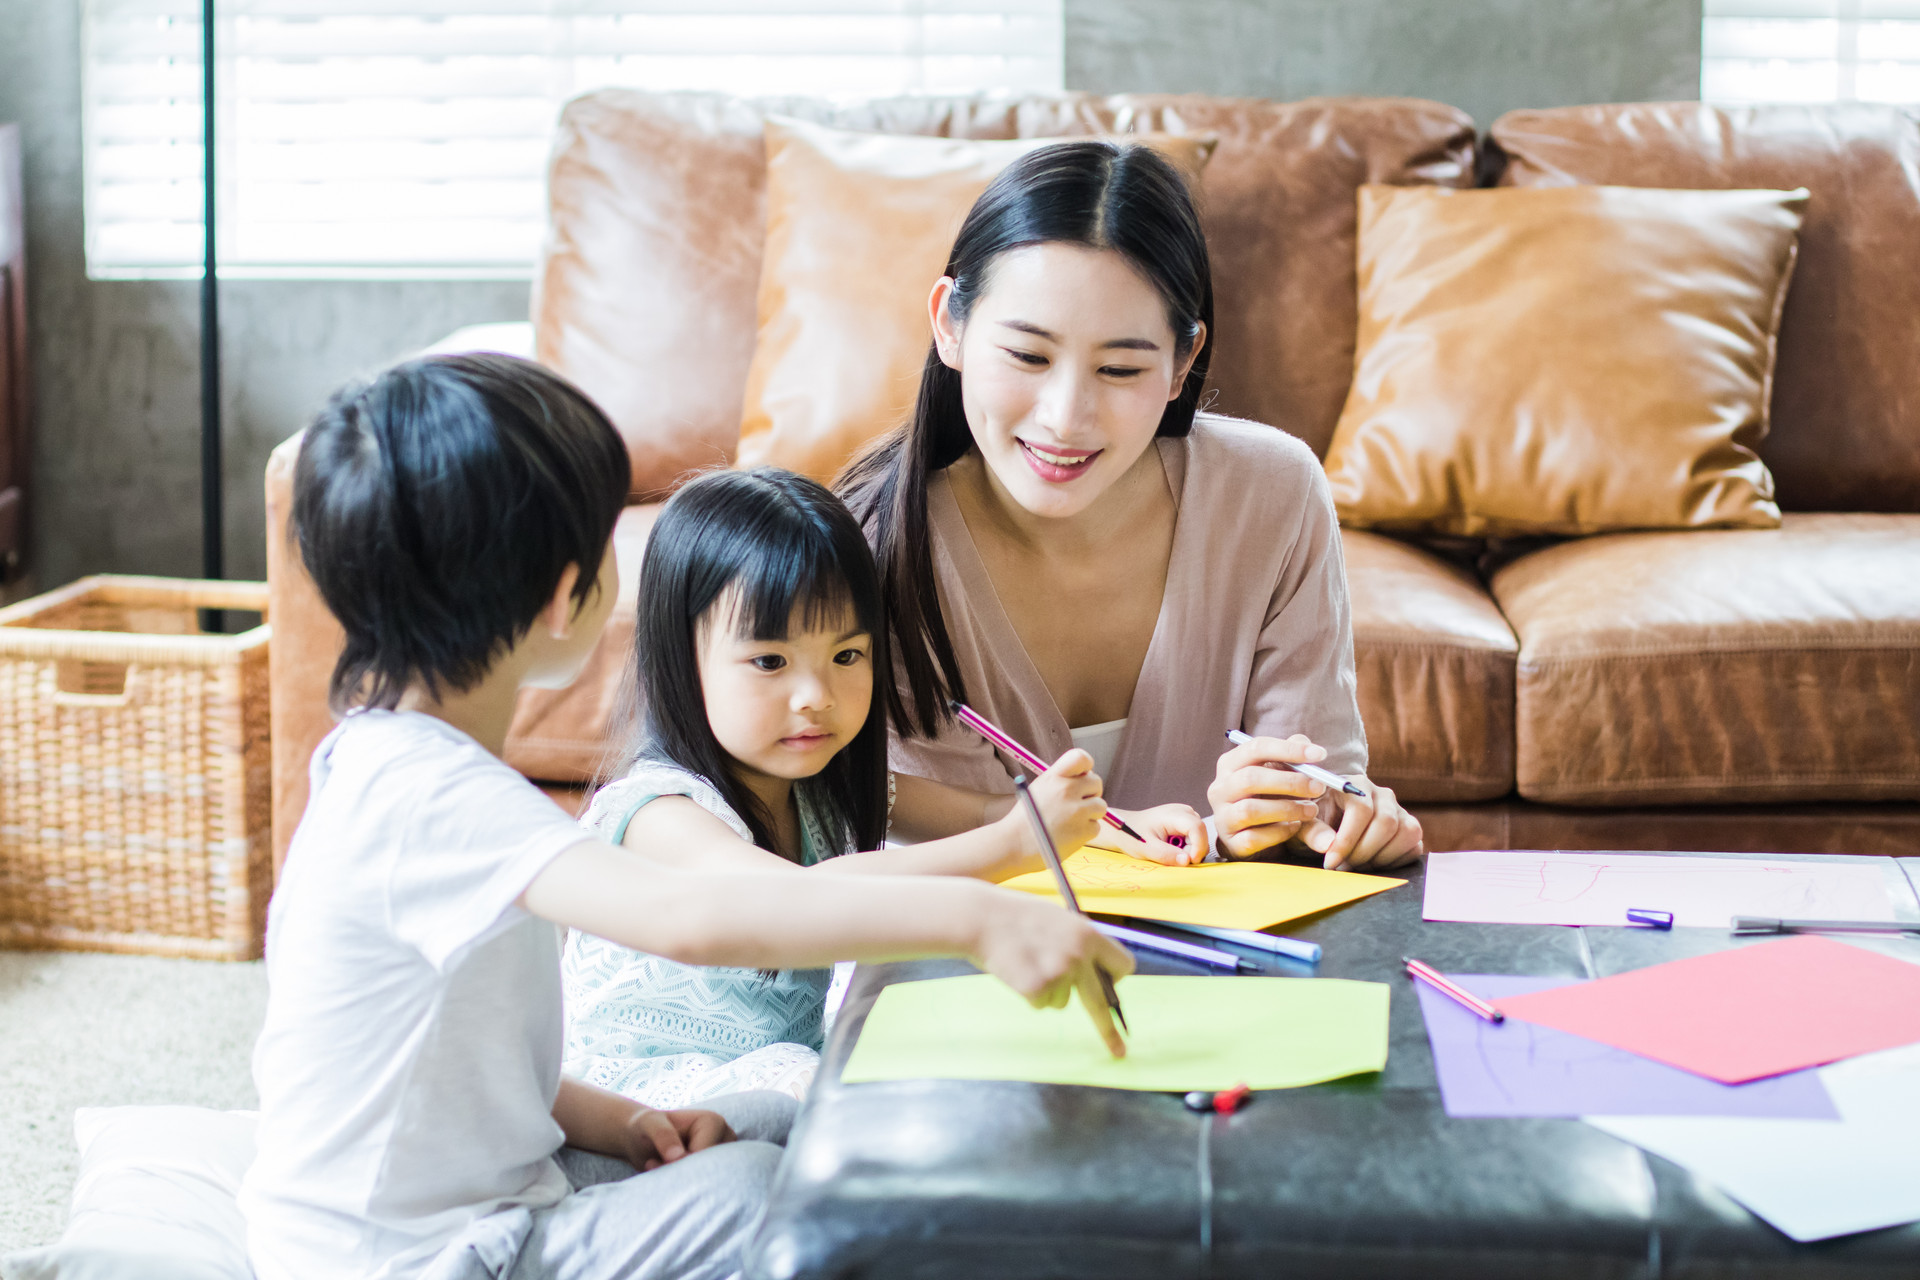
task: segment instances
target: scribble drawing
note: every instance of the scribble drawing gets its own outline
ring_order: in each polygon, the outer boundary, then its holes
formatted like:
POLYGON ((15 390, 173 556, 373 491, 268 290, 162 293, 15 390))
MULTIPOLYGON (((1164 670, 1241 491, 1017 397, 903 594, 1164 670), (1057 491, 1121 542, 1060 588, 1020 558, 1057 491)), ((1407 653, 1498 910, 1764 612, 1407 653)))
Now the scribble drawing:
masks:
POLYGON ((1145 881, 1151 873, 1117 866, 1096 865, 1091 866, 1077 865, 1070 868, 1070 879, 1076 892, 1096 892, 1112 894, 1135 894, 1147 891, 1152 887, 1145 881))

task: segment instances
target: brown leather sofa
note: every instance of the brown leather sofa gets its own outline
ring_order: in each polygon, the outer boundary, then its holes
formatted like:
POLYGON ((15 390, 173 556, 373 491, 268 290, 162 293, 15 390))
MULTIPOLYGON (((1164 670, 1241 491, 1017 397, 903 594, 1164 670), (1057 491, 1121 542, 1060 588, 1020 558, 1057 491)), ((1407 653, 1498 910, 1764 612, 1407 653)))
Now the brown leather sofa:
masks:
MULTIPOLYGON (((636 491, 616 535, 625 595, 591 668, 571 690, 523 695, 507 759, 567 799, 604 764, 632 639, 632 587, 657 500, 687 468, 730 461, 753 339, 765 186, 760 127, 768 109, 850 129, 992 138, 1144 131, 1215 133, 1220 140, 1199 191, 1219 291, 1213 408, 1287 429, 1324 454, 1347 391, 1355 335, 1355 190, 1363 183, 1810 188, 1800 259, 1781 329, 1771 433, 1763 445, 1786 517, 1778 530, 1616 534, 1545 545, 1436 548, 1359 531, 1345 533, 1361 699, 1375 776, 1420 812, 1432 847, 1639 848, 1920 853, 1920 177, 1920 115, 1881 107, 1714 109, 1691 103, 1512 112, 1480 140, 1462 111, 1416 100, 1329 99, 1290 103, 1188 96, 900 99, 849 106, 607 91, 576 100, 562 118, 551 171, 552 225, 533 303, 537 355, 594 394, 631 443, 636 491)), ((296 437, 276 451, 268 471, 276 847, 282 851, 305 804, 307 757, 330 723, 323 696, 339 633, 283 539, 296 437)))

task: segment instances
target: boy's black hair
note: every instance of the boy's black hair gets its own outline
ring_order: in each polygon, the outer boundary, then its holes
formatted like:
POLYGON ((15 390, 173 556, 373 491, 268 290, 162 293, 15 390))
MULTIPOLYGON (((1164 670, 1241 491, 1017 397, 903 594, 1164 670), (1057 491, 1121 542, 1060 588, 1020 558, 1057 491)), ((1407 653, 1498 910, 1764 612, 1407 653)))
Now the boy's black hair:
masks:
POLYGON ((728 756, 712 733, 697 663, 700 626, 730 619, 705 617, 724 594, 735 605, 731 623, 740 635, 761 640, 784 640, 797 605, 802 626, 829 625, 849 611, 872 640, 873 699, 861 730, 818 776, 830 805, 828 838, 839 847, 878 848, 884 840, 887 814, 887 711, 892 669, 877 570, 865 538, 845 505, 821 484, 776 467, 708 473, 684 486, 666 505, 650 535, 641 570, 635 646, 637 683, 644 727, 641 754, 665 759, 707 779, 748 826, 759 846, 774 851, 773 816, 735 776, 728 756))
POLYGON ((624 443, 600 410, 579 389, 535 363, 502 355, 468 354, 414 359, 336 392, 305 433, 296 466, 290 527, 308 571, 347 637, 331 679, 328 700, 337 713, 355 705, 391 709, 415 683, 436 697, 474 687, 503 652, 521 640, 551 599, 568 565, 579 566, 572 597, 581 605, 591 599, 612 532, 629 492, 630 466, 624 443))

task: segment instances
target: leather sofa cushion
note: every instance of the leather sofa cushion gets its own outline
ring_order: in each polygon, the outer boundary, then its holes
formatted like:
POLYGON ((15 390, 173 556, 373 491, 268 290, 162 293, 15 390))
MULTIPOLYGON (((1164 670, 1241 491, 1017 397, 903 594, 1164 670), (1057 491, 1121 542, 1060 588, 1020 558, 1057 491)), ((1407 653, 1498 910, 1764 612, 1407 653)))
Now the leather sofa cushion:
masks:
POLYGON ((1216 281, 1215 411, 1282 426, 1323 454, 1346 393, 1353 352, 1355 191, 1361 183, 1473 185, 1475 134, 1470 118, 1454 107, 1411 99, 1315 99, 1292 103, 1188 95, 912 97, 837 105, 814 99, 742 100, 718 95, 604 90, 574 99, 562 112, 549 171, 550 220, 532 301, 538 358, 582 387, 605 410, 630 444, 636 496, 662 493, 687 469, 730 462, 736 449, 748 368, 752 356, 765 215, 764 118, 770 111, 844 129, 966 138, 1030 138, 1126 132, 1205 133, 1220 139, 1199 194, 1216 281))
POLYGON ((1358 347, 1353 384, 1326 460, 1329 482, 1344 526, 1468 536, 1583 534, 1614 529, 1777 525, 1771 478, 1753 450, 1765 433, 1777 325, 1790 278, 1803 191, 1673 191, 1602 187, 1463 191, 1365 186, 1360 191, 1358 347))
MULTIPOLYGON (((964 140, 852 132, 775 117, 765 127, 768 166, 767 225, 758 297, 758 336, 747 381, 737 458, 738 466, 776 465, 829 483, 864 446, 900 426, 910 415, 929 350, 928 292, 944 271, 956 234, 975 201, 997 174, 1017 158, 1057 139, 964 140)), ((1152 134, 1134 138, 1162 152, 1194 187, 1216 142, 1211 137, 1152 134)))
POLYGON ((1619 534, 1566 543, 1520 558, 1495 574, 1491 590, 1520 640, 1516 690, 1516 787, 1527 799, 1575 805, 1627 805, 1920 800, 1920 514, 1788 514, 1779 529, 1619 534))
POLYGON ((1412 545, 1369 532, 1347 529, 1342 535, 1350 593, 1359 702, 1368 742, 1370 777, 1391 787, 1404 802, 1457 802, 1508 795, 1514 783, 1514 679, 1519 644, 1495 604, 1472 575, 1412 545))
POLYGON ((1696 103, 1591 106, 1510 112, 1495 122, 1489 136, 1507 159, 1503 184, 1532 187, 1598 183, 1671 188, 1809 188, 1795 277, 1782 319, 1770 434, 1759 449, 1778 481, 1777 499, 1784 510, 1920 512, 1920 411, 1915 408, 1915 354, 1920 348, 1920 121, 1914 110, 1861 103, 1717 108, 1696 103))

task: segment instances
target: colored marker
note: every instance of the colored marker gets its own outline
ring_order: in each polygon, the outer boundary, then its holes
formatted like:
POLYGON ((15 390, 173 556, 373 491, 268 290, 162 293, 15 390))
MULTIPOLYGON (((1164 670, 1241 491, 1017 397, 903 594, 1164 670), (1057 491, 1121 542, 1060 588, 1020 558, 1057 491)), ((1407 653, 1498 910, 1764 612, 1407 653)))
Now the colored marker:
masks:
POLYGON ((1102 921, 1094 921, 1094 926, 1109 937, 1135 948, 1154 951, 1234 972, 1242 968, 1257 968, 1232 953, 1102 921))
MULTIPOLYGON (((1316 764, 1279 761, 1269 761, 1269 763, 1300 773, 1333 789, 1364 798, 1367 794, 1362 788, 1335 773, 1316 764)), ((1227 730, 1226 737, 1235 745, 1247 745, 1255 740, 1239 730, 1227 730)))
MULTIPOLYGON (((1085 919, 1060 860, 1049 831, 1023 775, 1015 780, 1020 801, 1036 834, 1043 857, 1055 881, 1057 889, 1069 910, 1085 919)), ((1095 969, 1106 1003, 1123 1031, 1130 1034, 1111 975, 1096 964, 1095 969)))
POLYGON ((1247 1100, 1251 1093, 1250 1087, 1242 1082, 1227 1090, 1217 1093, 1213 1100, 1213 1107, 1216 1113, 1224 1115, 1232 1114, 1247 1100))
MULTIPOLYGON (((948 704, 955 717, 996 746, 1038 773, 1046 772, 1048 764, 967 706, 957 701, 948 704)), ((1109 810, 1102 817, 1111 826, 1143 844, 1149 842, 1109 810)))
POLYGON ((1672 930, 1674 918, 1671 912, 1650 909, 1630 908, 1625 912, 1629 926, 1665 931, 1672 930))
POLYGON ((1311 964, 1317 964, 1324 953, 1320 944, 1255 931, 1155 920, 1154 925, 1259 949, 1311 964))
POLYGON ((1497 1024, 1504 1022, 1505 1015, 1489 1003, 1475 996, 1452 982, 1430 966, 1416 959, 1403 956, 1403 962, 1411 976, 1426 983, 1487 1021, 1497 1024))

